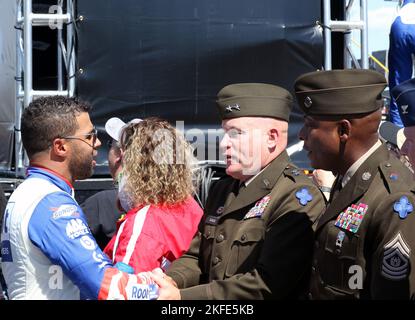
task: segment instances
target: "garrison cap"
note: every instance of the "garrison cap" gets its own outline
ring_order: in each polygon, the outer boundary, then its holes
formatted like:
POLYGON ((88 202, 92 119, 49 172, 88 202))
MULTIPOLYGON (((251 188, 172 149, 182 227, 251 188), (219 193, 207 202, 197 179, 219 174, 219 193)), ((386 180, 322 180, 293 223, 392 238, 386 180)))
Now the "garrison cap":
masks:
POLYGON ((398 106, 399 113, 402 121, 405 127, 415 126, 415 78, 408 80, 403 82, 396 86, 391 90, 391 94, 395 100, 398 106))
POLYGON ((275 85, 259 83, 240 83, 226 86, 220 90, 217 96, 217 106, 222 120, 243 117, 268 117, 281 119, 288 122, 293 103, 293 97, 288 91, 275 85))
POLYGON ((305 74, 296 79, 294 86, 295 92, 299 106, 307 115, 322 115, 327 116, 346 115, 368 113, 374 112, 382 106, 381 95, 387 84, 384 76, 376 71, 361 69, 346 69, 340 70, 318 71, 305 74))

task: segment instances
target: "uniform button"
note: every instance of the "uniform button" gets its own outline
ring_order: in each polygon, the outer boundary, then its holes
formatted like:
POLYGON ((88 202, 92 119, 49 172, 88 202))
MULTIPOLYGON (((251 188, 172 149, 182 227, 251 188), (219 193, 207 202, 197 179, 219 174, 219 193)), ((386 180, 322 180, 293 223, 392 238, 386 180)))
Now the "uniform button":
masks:
POLYGON ((216 239, 218 243, 222 242, 224 239, 224 235, 223 234, 219 234, 216 239))
POLYGON ((309 294, 308 292, 308 297, 311 301, 313 298, 313 296, 311 292, 309 294))
POLYGON ((315 241, 315 248, 318 249, 319 247, 319 242, 317 241, 315 241))
POLYGON ((391 167, 391 164, 390 163, 386 163, 385 166, 386 167, 391 167))
POLYGON ((213 265, 217 265, 221 260, 219 257, 215 257, 213 260, 213 265))
POLYGON ((316 271, 316 267, 314 266, 312 266, 312 272, 315 273, 316 271))
POLYGON ((244 241, 247 239, 246 233, 245 235, 244 233, 241 237, 241 240, 244 241))
POLYGON ((325 282, 322 280, 320 280, 320 284, 323 286, 325 286, 325 282))

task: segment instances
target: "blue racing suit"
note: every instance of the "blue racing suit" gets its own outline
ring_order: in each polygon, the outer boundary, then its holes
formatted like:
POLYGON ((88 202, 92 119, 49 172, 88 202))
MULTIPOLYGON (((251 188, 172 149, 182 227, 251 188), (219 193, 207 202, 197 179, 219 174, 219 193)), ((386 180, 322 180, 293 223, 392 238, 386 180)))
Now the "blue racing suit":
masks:
MULTIPOLYGON (((415 54, 415 0, 404 0, 403 5, 393 23, 390 30, 390 40, 388 57, 389 73, 389 93, 398 84, 412 78, 413 68, 413 59, 412 55, 415 54)), ((391 122, 401 127, 403 126, 400 116, 400 111, 395 100, 391 94, 391 100, 389 113, 391 122)))
POLYGON ((28 177, 12 194, 7 205, 4 217, 1 240, 2 260, 2 267, 10 299, 149 299, 157 289, 147 273, 133 275, 123 272, 114 267, 110 260, 101 250, 98 246, 90 231, 84 214, 73 196, 73 187, 62 177, 46 168, 30 167, 28 171, 28 177))

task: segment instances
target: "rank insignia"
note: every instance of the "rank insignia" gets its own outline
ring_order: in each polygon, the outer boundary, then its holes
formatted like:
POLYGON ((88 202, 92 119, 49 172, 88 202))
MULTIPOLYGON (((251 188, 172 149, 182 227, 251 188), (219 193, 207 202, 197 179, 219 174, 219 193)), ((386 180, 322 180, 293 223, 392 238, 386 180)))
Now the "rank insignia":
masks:
POLYGON ((228 105, 226 108, 226 112, 231 113, 229 112, 236 111, 240 111, 240 106, 237 104, 233 104, 235 105, 228 105))
POLYGON ((403 237, 399 232, 393 240, 392 240, 384 246, 384 252, 383 257, 382 270, 381 275, 390 280, 400 280, 405 278, 408 274, 410 266, 409 260, 410 258, 410 249, 403 237))
POLYGON ((309 192, 307 188, 302 188, 295 194, 297 199, 298 199, 300 204, 303 206, 307 205, 308 202, 312 201, 313 197, 312 196, 309 192))
POLYGON ((358 205, 354 204, 346 209, 345 211, 340 213, 334 225, 345 230, 355 233, 357 232, 362 221, 368 209, 368 205, 361 203, 358 205))
POLYGON ((401 219, 405 219, 413 210, 413 205, 411 204, 406 196, 402 196, 399 200, 400 201, 395 202, 393 208, 395 212, 399 214, 399 216, 401 219))
POLYGON ((257 217, 261 217, 271 198, 267 195, 260 200, 256 202, 255 206, 251 208, 248 212, 244 217, 244 220, 257 217))

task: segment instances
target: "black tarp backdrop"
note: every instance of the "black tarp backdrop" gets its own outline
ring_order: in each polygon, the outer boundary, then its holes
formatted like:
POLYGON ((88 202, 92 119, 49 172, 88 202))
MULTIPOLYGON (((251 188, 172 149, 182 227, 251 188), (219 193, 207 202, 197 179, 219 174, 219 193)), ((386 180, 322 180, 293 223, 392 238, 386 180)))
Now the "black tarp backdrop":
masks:
MULTIPOLYGON (((94 105, 92 120, 102 132, 106 119, 115 115, 125 121, 137 117, 157 116, 167 119, 173 124, 182 120, 186 129, 200 129, 206 132, 208 128, 218 128, 220 124, 214 105, 216 93, 227 84, 241 82, 261 82, 279 85, 291 91, 295 78, 303 73, 320 69, 323 61, 323 40, 321 30, 315 25, 321 16, 321 0, 152 0, 77 0, 77 15, 84 18, 78 24, 78 68, 84 71, 77 74, 77 95, 94 105)), ((297 142, 297 134, 302 122, 302 115, 296 106, 292 114, 289 135, 289 146, 297 142)), ((308 160, 302 151, 291 158, 301 167, 308 167, 308 160)), ((106 160, 106 149, 102 147, 98 161, 102 165, 106 160)), ((106 172, 107 168, 97 168, 97 174, 106 172)), ((203 158, 212 157, 211 151, 206 151, 203 158)), ((217 149, 215 144, 209 148, 217 149)))

